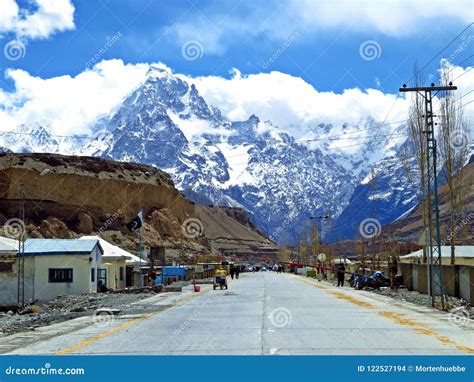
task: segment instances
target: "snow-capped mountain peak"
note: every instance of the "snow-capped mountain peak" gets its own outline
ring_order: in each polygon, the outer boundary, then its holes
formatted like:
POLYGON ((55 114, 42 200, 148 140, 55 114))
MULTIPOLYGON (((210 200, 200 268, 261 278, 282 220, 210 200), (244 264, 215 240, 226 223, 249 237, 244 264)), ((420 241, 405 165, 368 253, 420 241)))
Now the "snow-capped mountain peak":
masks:
MULTIPOLYGON (((387 157, 387 147, 394 153, 401 143, 385 140, 369 134, 383 129, 370 117, 356 126, 346 124, 335 126, 321 122, 297 139, 269 121, 261 121, 257 115, 251 115, 246 121, 227 121, 219 110, 206 102, 195 86, 163 66, 158 65, 150 67, 142 84, 132 91, 108 116, 97 121, 90 129, 95 132, 93 139, 59 137, 52 135, 48 123, 43 122, 34 126, 19 126, 17 134, 5 135, 0 145, 15 151, 45 151, 81 155, 92 155, 118 160, 140 162, 153 165, 168 172, 177 186, 192 198, 197 195, 216 204, 244 207, 251 213, 256 224, 278 241, 295 241, 312 214, 325 213, 337 218, 349 203, 357 186, 369 173, 372 167, 387 157), (353 150, 347 150, 347 145, 358 146, 353 150)), ((398 217, 404 212, 402 207, 396 213, 398 217)))

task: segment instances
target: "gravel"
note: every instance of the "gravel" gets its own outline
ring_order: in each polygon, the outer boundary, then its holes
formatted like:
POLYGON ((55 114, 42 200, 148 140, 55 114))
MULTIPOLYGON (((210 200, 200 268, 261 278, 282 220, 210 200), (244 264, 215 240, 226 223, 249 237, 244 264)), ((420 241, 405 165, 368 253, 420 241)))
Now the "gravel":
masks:
MULTIPOLYGON (((120 310, 120 314, 137 314, 164 309, 164 306, 155 306, 131 305, 135 302, 152 296, 160 292, 161 288, 153 287, 145 287, 141 288, 133 287, 102 293, 86 293, 79 295, 67 295, 59 296, 53 300, 40 306, 34 305, 27 305, 19 309, 0 312, 0 337, 9 335, 14 333, 26 331, 76 318, 83 316, 92 315, 99 309, 106 308, 116 309, 120 310)), ((164 288, 164 292, 180 292, 182 286, 190 285, 191 281, 176 282, 164 288)), ((211 279, 204 280, 196 280, 196 283, 208 283, 211 279)))
POLYGON ((127 292, 117 293, 112 292, 93 294, 84 294, 73 296, 59 296, 55 299, 41 306, 32 305, 26 306, 16 312, 11 311, 0 313, 0 336, 4 336, 19 332, 35 329, 39 327, 61 322, 79 317, 93 314, 97 309, 104 308, 110 308, 119 309, 122 314, 138 313, 142 313, 143 307, 131 305, 132 303, 152 296, 155 292, 149 289, 143 288, 136 288, 127 292))
MULTIPOLYGON (((417 291, 410 291, 405 288, 396 289, 384 288, 379 289, 371 289, 370 291, 375 293, 393 298, 398 300, 405 301, 419 305, 423 306, 427 306, 431 307, 431 300, 429 296, 425 294, 422 294, 417 291)), ((445 308, 447 310, 461 306, 463 306, 462 300, 455 297, 449 296, 447 305, 445 308)), ((441 309, 441 305, 439 301, 436 301, 436 308, 441 309)))

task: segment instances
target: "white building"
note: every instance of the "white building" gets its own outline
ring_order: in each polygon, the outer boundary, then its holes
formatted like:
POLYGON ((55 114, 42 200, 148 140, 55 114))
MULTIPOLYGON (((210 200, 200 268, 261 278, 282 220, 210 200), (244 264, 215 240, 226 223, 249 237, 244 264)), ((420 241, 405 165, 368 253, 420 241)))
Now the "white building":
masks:
MULTIPOLYGON (((98 283, 98 272, 101 267, 103 250, 98 240, 56 239, 28 239, 24 244, 24 251, 20 258, 20 253, 4 254, 2 262, 9 265, 0 266, 0 281, 2 285, 1 289, 7 291, 0 295, 0 305, 14 305, 19 302, 30 302, 41 303, 49 301, 60 295, 73 295, 96 292, 98 283), (24 261, 24 268, 23 277, 19 277, 19 273, 21 257, 24 261), (18 299, 18 284, 23 285, 23 296, 18 299)), ((3 238, 1 247, 6 246, 3 238)))
POLYGON ((18 240, 14 240, 6 237, 0 237, 0 305, 15 305, 17 301, 17 286, 18 284, 16 262, 18 249, 19 245, 18 240))
MULTIPOLYGON (((455 245, 455 261, 457 265, 467 265, 474 266, 474 246, 467 246, 455 245)), ((400 257, 400 261, 403 263, 420 263, 423 256, 423 250, 419 250, 406 255, 400 257)), ((451 252, 451 246, 441 246, 441 257, 444 264, 450 264, 451 252)))
POLYGON ((25 243, 24 253, 25 259, 25 300, 29 300, 41 302, 49 301, 60 295, 72 295, 97 291, 97 281, 98 269, 101 268, 103 250, 98 240, 54 239, 28 239, 25 243))
MULTIPOLYGON (((126 251, 121 248, 110 243, 98 236, 84 236, 79 239, 82 240, 98 240, 103 249, 102 264, 102 269, 99 271, 100 275, 99 279, 104 283, 108 289, 116 290, 138 285, 140 258, 126 251)), ((143 259, 141 264, 144 264, 143 259)))

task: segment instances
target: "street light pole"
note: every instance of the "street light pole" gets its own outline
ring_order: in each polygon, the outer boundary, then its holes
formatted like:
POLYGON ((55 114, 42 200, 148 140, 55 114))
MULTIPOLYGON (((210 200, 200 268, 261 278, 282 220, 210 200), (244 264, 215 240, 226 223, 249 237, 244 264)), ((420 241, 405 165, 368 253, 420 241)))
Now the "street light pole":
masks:
POLYGON ((330 218, 329 215, 320 215, 318 216, 310 216, 310 220, 313 220, 318 219, 317 228, 318 226, 318 233, 317 231, 318 237, 318 256, 320 251, 321 253, 323 241, 322 238, 322 220, 328 219, 330 218))

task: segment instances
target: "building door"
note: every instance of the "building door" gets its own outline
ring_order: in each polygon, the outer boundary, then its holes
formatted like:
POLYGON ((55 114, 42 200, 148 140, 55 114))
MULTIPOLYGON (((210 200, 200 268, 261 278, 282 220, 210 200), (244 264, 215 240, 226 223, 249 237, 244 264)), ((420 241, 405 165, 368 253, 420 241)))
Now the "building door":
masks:
POLYGON ((126 287, 134 286, 133 285, 133 266, 127 266, 126 269, 126 287))
POLYGON ((418 285, 418 264, 413 264, 412 269, 412 274, 413 290, 418 291, 419 286, 418 285))
POLYGON ((101 286, 107 287, 107 269, 99 268, 97 271, 97 282, 98 288, 101 286))

